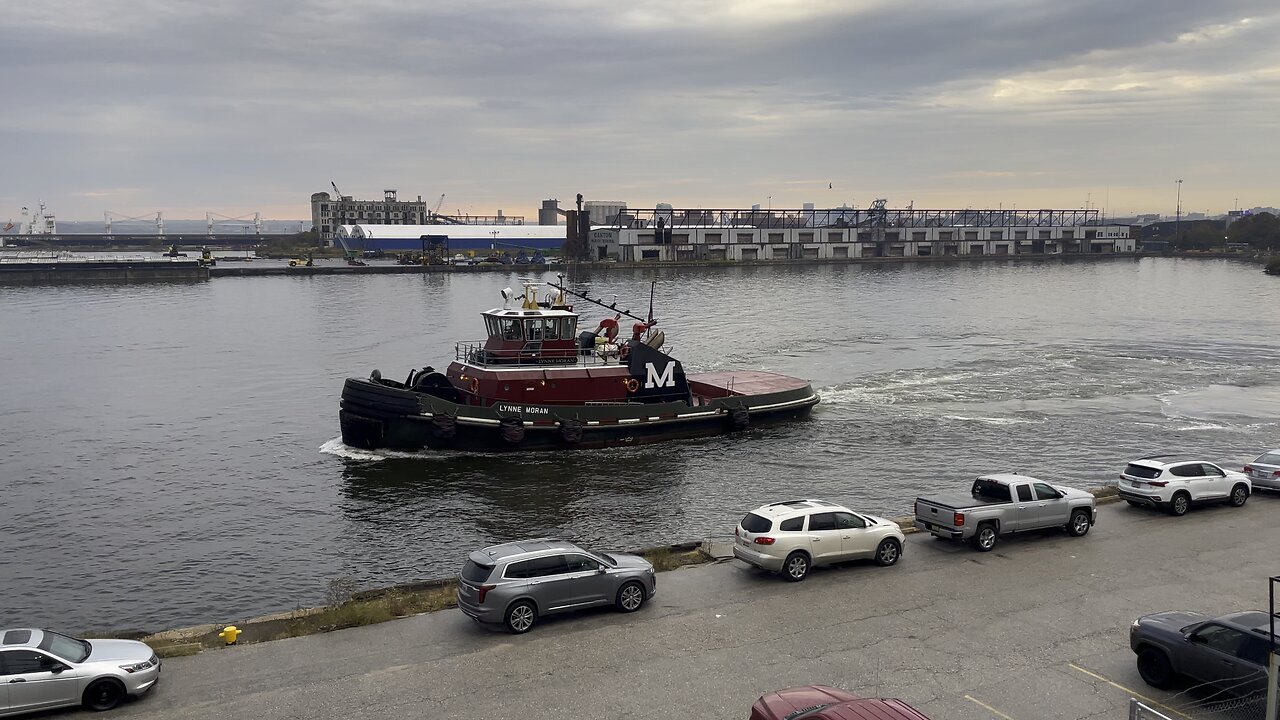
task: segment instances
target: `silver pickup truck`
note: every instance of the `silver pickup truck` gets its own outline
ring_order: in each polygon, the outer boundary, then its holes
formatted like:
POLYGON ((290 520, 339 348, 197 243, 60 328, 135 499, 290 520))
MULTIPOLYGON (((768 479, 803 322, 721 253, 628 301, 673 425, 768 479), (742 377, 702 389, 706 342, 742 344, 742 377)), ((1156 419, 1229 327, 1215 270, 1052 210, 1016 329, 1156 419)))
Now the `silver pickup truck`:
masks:
POLYGON ((1073 537, 1085 536, 1097 519, 1096 500, 1092 494, 1076 489, 1051 485, 1031 477, 1015 474, 982 475, 974 481, 969 495, 939 495, 917 498, 915 502, 915 526, 940 538, 970 541, 977 550, 985 552, 994 549, 1000 535, 1024 531, 1062 526, 1073 537))

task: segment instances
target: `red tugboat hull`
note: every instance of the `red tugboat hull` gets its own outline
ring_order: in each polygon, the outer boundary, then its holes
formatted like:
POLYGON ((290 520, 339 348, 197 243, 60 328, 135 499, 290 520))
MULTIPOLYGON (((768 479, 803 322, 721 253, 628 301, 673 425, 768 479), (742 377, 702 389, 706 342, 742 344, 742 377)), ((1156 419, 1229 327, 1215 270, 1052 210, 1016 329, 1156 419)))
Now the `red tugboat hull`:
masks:
POLYGON ((806 416, 820 400, 808 381, 765 372, 745 371, 687 375, 692 402, 598 402, 579 404, 536 404, 499 401, 487 406, 462 404, 430 394, 395 387, 370 379, 349 378, 344 385, 340 414, 343 442, 351 447, 405 451, 428 449, 492 452, 587 449, 644 444, 675 439, 708 437, 806 416))

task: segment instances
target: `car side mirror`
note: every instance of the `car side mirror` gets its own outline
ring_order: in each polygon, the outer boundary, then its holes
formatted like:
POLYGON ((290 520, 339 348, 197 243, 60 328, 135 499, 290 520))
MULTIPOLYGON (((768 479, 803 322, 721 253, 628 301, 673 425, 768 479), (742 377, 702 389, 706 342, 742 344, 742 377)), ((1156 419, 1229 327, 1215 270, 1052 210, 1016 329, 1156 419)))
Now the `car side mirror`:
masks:
POLYGON ((600 567, 599 565, 597 570, 598 574, 604 574, 607 572, 607 568, 605 566, 601 565, 600 567))
POLYGON ((50 672, 54 674, 58 674, 62 672, 68 668, 60 663, 53 663, 46 669, 50 672))

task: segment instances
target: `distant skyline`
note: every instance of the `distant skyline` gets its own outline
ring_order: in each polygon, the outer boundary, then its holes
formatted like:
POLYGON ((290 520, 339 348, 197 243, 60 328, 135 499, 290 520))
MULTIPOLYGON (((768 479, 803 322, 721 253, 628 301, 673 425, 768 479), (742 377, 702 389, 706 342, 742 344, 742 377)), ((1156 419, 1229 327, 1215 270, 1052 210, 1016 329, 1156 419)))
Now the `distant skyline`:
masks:
POLYGON ((43 200, 60 219, 94 221, 106 211, 189 220, 212 212, 287 220, 310 219, 309 196, 336 182, 344 194, 376 200, 387 187, 432 203, 444 192, 443 212, 522 215, 534 223, 540 199, 558 198, 566 208, 579 191, 589 199, 696 207, 868 205, 882 196, 894 207, 1095 207, 1111 216, 1175 212, 1178 177, 1184 214, 1280 204, 1280 7, 1272 0, 1133 0, 921 2, 917 0, 661 0, 633 2, 442 0, 419 6, 382 0, 229 0, 215 5, 155 0, 43 0, 9 6, 0 33, 6 111, 0 114, 0 225, 43 200))

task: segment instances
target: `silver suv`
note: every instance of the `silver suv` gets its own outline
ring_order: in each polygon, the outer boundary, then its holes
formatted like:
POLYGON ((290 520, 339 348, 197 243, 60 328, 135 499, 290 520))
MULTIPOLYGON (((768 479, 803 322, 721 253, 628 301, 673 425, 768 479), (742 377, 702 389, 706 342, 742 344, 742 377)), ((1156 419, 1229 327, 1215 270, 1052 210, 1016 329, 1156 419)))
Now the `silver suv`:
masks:
POLYGON ((466 615, 482 623, 503 624, 514 634, 530 631, 540 616, 562 612, 612 604, 621 612, 635 612, 657 592, 653 566, 642 557, 629 554, 588 551, 564 540, 543 538, 518 541, 488 547, 470 554, 457 584, 457 605, 466 615))
POLYGON ((893 566, 901 556, 905 536, 897 524, 883 518, 855 512, 836 504, 820 500, 794 500, 766 505, 745 515, 736 528, 733 550, 735 557, 755 566, 773 572, 780 572, 788 581, 800 581, 806 577, 811 567, 856 559, 870 558, 882 566, 893 566))
POLYGON ((1227 502, 1234 507, 1244 506, 1252 490, 1250 478, 1241 473, 1224 469, 1216 463, 1202 461, 1194 456, 1152 455, 1129 462, 1121 474, 1117 486, 1119 496, 1133 506, 1145 506, 1161 508, 1176 516, 1183 516, 1193 503, 1227 502))

